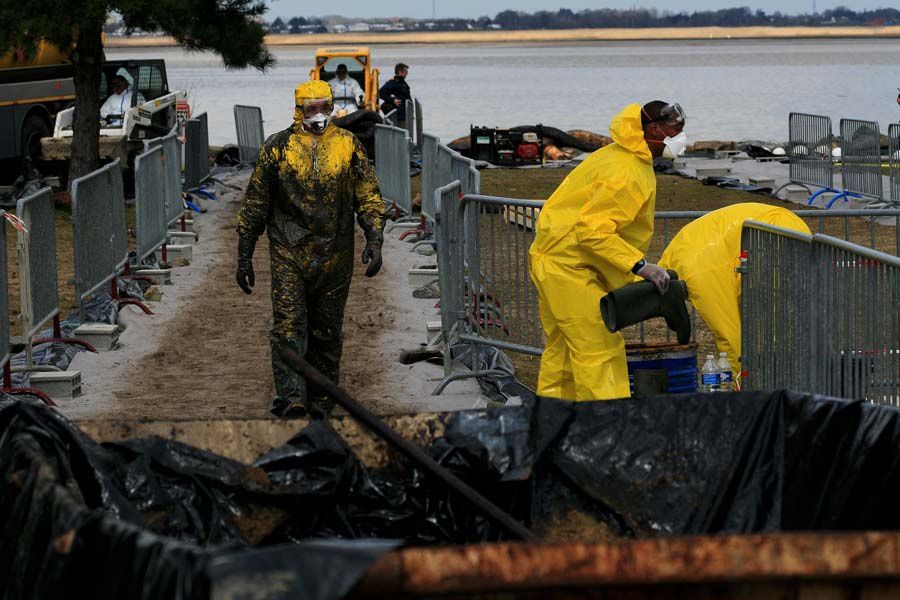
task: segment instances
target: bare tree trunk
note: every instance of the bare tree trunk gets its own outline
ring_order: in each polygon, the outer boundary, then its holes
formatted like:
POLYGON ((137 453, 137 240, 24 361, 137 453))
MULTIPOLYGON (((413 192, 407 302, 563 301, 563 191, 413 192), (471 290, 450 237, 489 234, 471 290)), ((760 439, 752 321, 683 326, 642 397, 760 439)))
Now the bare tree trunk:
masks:
POLYGON ((101 66, 103 57, 102 38, 102 21, 85 22, 79 31, 73 58, 75 91, 76 95, 74 115, 72 148, 71 155, 69 185, 75 179, 99 167, 99 137, 100 123, 99 112, 101 104, 100 93, 101 66))

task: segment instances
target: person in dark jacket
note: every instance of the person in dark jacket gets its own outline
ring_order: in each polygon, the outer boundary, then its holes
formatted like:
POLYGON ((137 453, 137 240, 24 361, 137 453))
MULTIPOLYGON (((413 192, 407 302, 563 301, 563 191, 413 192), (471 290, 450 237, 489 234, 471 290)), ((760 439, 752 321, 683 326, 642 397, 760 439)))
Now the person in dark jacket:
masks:
POLYGON ((405 101, 411 99, 411 95, 410 88, 406 81, 409 69, 408 65, 399 62, 395 67, 395 76, 383 85, 379 91, 379 97, 383 103, 381 107, 382 111, 386 114, 393 110, 398 111, 394 114, 392 119, 398 127, 404 128, 406 119, 405 108, 405 101))

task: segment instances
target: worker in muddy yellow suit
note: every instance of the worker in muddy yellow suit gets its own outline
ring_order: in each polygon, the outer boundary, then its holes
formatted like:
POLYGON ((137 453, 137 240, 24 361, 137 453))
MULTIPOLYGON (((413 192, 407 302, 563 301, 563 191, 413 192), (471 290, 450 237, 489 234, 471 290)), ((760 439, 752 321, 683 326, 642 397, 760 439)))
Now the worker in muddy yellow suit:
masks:
POLYGON ((740 374, 741 338, 741 320, 740 313, 741 279, 736 269, 740 263, 743 222, 750 220, 777 226, 809 235, 810 231, 805 222, 788 209, 759 203, 742 203, 713 211, 686 225, 672 240, 662 254, 660 266, 676 271, 687 284, 688 298, 714 335, 718 351, 727 353, 729 362, 736 373, 740 374))
POLYGON ((620 333, 610 333, 601 322, 599 302, 605 294, 630 282, 637 275, 655 284, 661 294, 668 290, 669 273, 644 259, 653 234, 656 187, 653 159, 665 155, 677 156, 685 150, 685 114, 679 105, 655 100, 643 106, 631 104, 615 117, 610 127, 613 143, 595 152, 568 175, 542 208, 538 221, 535 240, 530 250, 531 277, 538 290, 540 317, 546 340, 541 362, 537 391, 539 395, 574 400, 628 398, 630 394, 624 339, 620 333))
POLYGON ((384 205, 380 195, 376 176, 361 145, 352 134, 329 123, 333 102, 331 87, 325 81, 311 80, 296 87, 294 125, 270 137, 262 147, 238 217, 238 259, 236 279, 239 286, 249 295, 255 282, 251 260, 258 237, 268 230, 272 283, 273 326, 271 334, 273 374, 277 393, 270 411, 278 416, 329 415, 334 403, 322 390, 309 385, 281 361, 275 345, 284 339, 313 366, 334 382, 338 382, 342 343, 342 321, 353 270, 354 242, 353 214, 367 238, 361 261, 368 266, 365 274, 370 278, 380 271, 384 205))

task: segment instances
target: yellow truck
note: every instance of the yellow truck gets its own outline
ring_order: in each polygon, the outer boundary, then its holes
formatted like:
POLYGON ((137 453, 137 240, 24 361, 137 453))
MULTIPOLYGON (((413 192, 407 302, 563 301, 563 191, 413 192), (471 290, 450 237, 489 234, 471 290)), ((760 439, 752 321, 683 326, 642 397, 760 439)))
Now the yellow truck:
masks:
POLYGON ((73 69, 66 52, 48 43, 42 41, 31 48, 17 48, 0 56, 0 160, 36 155, 40 153, 42 137, 47 137, 51 135, 57 114, 74 103, 75 96, 74 83, 72 79, 73 69))

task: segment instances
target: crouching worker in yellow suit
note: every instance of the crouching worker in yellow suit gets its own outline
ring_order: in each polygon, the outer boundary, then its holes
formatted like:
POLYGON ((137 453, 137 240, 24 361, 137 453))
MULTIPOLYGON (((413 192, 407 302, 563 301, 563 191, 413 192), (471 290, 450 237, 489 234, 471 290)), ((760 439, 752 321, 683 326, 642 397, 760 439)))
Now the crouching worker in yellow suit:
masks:
POLYGON ((714 211, 686 225, 672 240, 662 255, 659 265, 674 270, 686 282, 689 299, 714 335, 718 351, 727 353, 729 362, 736 373, 740 373, 741 337, 740 301, 741 291, 740 274, 735 271, 740 261, 742 228, 745 221, 752 220, 810 234, 810 230, 803 220, 787 209, 759 203, 742 203, 714 211))
POLYGON ((653 158, 665 155, 676 156, 683 152, 685 116, 679 105, 655 100, 643 106, 631 104, 615 117, 609 128, 614 143, 595 152, 568 175, 542 208, 537 224, 535 240, 530 250, 530 273, 538 291, 540 317, 546 340, 541 362, 537 393, 543 396, 573 400, 626 398, 630 396, 624 338, 607 330, 600 319, 600 300, 606 293, 630 282, 636 274, 654 283, 662 294, 667 290, 670 276, 665 270, 643 260, 653 234, 656 187, 653 158))

